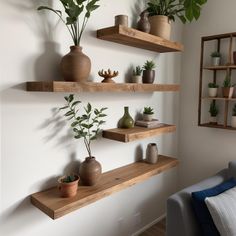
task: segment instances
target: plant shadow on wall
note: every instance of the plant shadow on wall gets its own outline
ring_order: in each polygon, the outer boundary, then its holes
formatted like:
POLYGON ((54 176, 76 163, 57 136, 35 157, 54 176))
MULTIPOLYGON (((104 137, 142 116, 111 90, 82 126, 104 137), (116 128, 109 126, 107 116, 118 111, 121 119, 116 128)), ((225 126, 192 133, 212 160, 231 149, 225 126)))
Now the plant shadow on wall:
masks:
MULTIPOLYGON (((45 12, 38 12, 37 8, 40 4, 44 4, 53 5, 53 0, 39 0, 35 1, 29 0, 20 1, 16 0, 8 0, 5 4, 11 5, 15 9, 21 12, 18 21, 23 21, 25 25, 27 25, 37 39, 40 39, 40 45, 38 46, 38 50, 41 54, 32 54, 30 58, 25 62, 25 70, 27 74, 27 77, 29 77, 29 70, 33 70, 33 75, 31 75, 35 77, 35 80, 42 81, 59 80, 63 80, 60 74, 60 70, 59 66, 62 56, 59 51, 60 49, 60 45, 54 39, 53 35, 55 34, 56 28, 60 28, 62 26, 59 23, 58 19, 52 21, 48 18, 52 16, 45 12)), ((34 80, 34 77, 29 79, 34 80)))

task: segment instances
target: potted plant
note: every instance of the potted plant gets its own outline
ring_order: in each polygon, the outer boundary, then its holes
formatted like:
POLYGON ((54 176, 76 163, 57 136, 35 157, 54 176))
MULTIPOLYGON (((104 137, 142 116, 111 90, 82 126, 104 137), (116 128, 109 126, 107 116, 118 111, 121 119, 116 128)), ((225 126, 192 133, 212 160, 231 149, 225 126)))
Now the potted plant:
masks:
POLYGON ((134 70, 133 69, 133 73, 132 82, 135 83, 142 83, 142 71, 143 71, 141 67, 140 66, 136 66, 134 70))
POLYGON ((210 107, 209 112, 211 116, 210 117, 210 124, 217 124, 217 116, 219 112, 219 110, 217 106, 216 105, 215 101, 212 101, 210 105, 210 107))
POLYGON ((218 90, 219 86, 215 83, 209 83, 208 86, 208 91, 209 97, 217 97, 218 90))
POLYGON ((206 0, 200 0, 202 1, 196 0, 149 0, 147 4, 148 4, 148 6, 147 10, 149 13, 149 20, 151 25, 151 29, 150 33, 166 39, 168 40, 170 39, 171 27, 171 21, 175 21, 175 16, 179 17, 182 22, 185 23, 188 21, 190 22, 194 19, 198 19, 200 15, 202 5, 206 3, 208 1, 206 0))
POLYGON ((232 110, 232 115, 231 126, 234 128, 236 128, 236 104, 234 104, 233 111, 232 110))
POLYGON ((222 93, 224 98, 232 98, 234 90, 234 85, 231 85, 231 79, 229 75, 227 74, 223 83, 222 93))
POLYGON ((67 81, 72 81, 81 82, 87 80, 89 76, 91 69, 91 62, 88 56, 82 53, 81 40, 82 36, 87 24, 92 12, 98 8, 97 2, 100 0, 59 0, 63 6, 67 17, 64 19, 60 10, 55 10, 47 6, 42 6, 38 7, 38 10, 48 10, 54 12, 65 25, 70 33, 74 45, 70 47, 70 52, 62 58, 61 63, 61 69, 63 77, 67 81), (81 16, 82 13, 84 13, 82 17, 81 16))
POLYGON ((74 197, 76 195, 78 187, 79 177, 78 175, 74 174, 69 174, 71 175, 66 175, 59 178, 58 181, 58 187, 60 191, 62 197, 68 198, 70 197, 74 197))
POLYGON ((153 108, 149 107, 144 107, 143 116, 143 120, 146 121, 152 121, 153 120, 154 110, 153 108))
POLYGON ((64 115, 71 123, 70 125, 74 134, 74 139, 78 139, 82 138, 84 142, 88 155, 84 162, 82 162, 79 169, 79 173, 82 183, 90 186, 94 185, 98 182, 101 175, 101 167, 100 163, 96 161, 94 156, 92 155, 91 148, 91 141, 96 140, 101 130, 100 127, 106 122, 102 119, 107 115, 103 112, 108 108, 100 108, 102 109, 93 108, 89 102, 85 108, 84 106, 84 113, 80 114, 79 104, 82 102, 74 99, 74 95, 72 94, 65 97, 66 105, 59 110, 66 110, 66 113, 64 115))
POLYGON ((145 83, 152 84, 154 82, 155 76, 155 72, 154 68, 156 67, 155 63, 152 61, 146 61, 146 62, 143 67, 143 71, 142 82, 145 83))
POLYGON ((212 63, 213 66, 219 66, 220 65, 221 57, 221 53, 216 51, 216 52, 211 53, 212 63))

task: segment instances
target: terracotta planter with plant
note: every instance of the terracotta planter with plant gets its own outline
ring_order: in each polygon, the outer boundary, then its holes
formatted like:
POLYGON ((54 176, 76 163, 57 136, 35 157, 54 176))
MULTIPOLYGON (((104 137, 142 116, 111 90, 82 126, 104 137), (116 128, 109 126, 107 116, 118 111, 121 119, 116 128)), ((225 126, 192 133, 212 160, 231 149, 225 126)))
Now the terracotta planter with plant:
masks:
POLYGON ((80 139, 82 138, 89 156, 81 164, 79 169, 79 173, 82 183, 89 186, 95 185, 100 179, 102 170, 99 162, 97 162, 91 151, 91 145, 92 141, 96 140, 101 130, 100 126, 106 122, 102 119, 107 116, 103 112, 108 108, 100 108, 102 109, 93 108, 89 102, 84 108, 84 113, 80 113, 79 104, 82 102, 74 99, 74 95, 65 96, 66 104, 64 107, 60 108, 62 110, 66 110, 66 113, 63 115, 71 122, 70 127, 72 128, 74 135, 74 139, 80 139))
POLYGON ((156 67, 155 63, 152 61, 146 61, 146 62, 143 67, 143 72, 142 81, 143 83, 152 84, 154 82, 155 78, 155 72, 154 68, 156 67))
POLYGON ((208 91, 209 97, 217 97, 218 91, 219 86, 215 83, 209 83, 208 86, 208 91))
POLYGON ((142 71, 143 71, 140 66, 136 66, 134 70, 133 69, 132 83, 142 83, 142 71))
POLYGON ((221 63, 221 53, 216 51, 217 52, 213 52, 211 55, 212 61, 212 66, 219 66, 221 63))
POLYGON ((196 20, 199 18, 201 10, 202 5, 206 3, 208 1, 206 0, 200 0, 202 1, 196 0, 149 0, 147 4, 148 4, 148 6, 147 10, 149 13, 149 20, 151 25, 151 29, 150 33, 168 40, 170 39, 171 29, 171 21, 175 21, 175 17, 179 17, 182 22, 185 23, 188 21, 190 22, 194 19, 196 20))
POLYGON ((59 0, 62 4, 64 8, 66 14, 66 18, 64 19, 60 10, 55 10, 47 6, 40 6, 37 10, 48 10, 54 12, 66 26, 72 38, 74 45, 70 47, 70 52, 62 58, 61 63, 61 69, 63 77, 66 81, 82 82, 88 79, 90 74, 91 68, 91 62, 88 56, 87 56, 82 52, 81 41, 82 36, 87 24, 92 12, 98 8, 97 2, 100 0, 90 0, 86 1, 84 0, 80 1, 68 0, 59 0), (81 18, 81 14, 84 13, 82 20, 81 18))
POLYGON ((234 85, 231 85, 231 79, 229 75, 226 75, 225 79, 223 83, 222 92, 224 98, 232 98, 234 91, 234 85))
POLYGON ((58 179, 58 188, 61 194, 61 197, 70 198, 70 197, 74 197, 77 193, 79 178, 79 176, 75 174, 73 174, 69 175, 63 176, 58 179))
POLYGON ((234 104, 233 111, 232 112, 231 125, 233 128, 236 128, 236 104, 234 104))
POLYGON ((210 105, 209 114, 210 112, 210 124, 217 124, 217 116, 219 112, 219 110, 217 106, 216 105, 215 101, 212 101, 210 105))
POLYGON ((154 109, 150 107, 144 107, 143 116, 143 120, 146 121, 152 121, 153 119, 154 113, 154 109))

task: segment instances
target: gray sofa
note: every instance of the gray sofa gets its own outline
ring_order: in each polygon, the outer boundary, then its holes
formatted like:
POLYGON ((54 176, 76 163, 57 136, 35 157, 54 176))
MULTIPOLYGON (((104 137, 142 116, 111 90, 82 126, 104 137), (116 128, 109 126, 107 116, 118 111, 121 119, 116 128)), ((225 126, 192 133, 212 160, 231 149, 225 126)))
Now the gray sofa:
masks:
POLYGON ((234 162, 230 162, 228 168, 221 171, 215 175, 199 183, 184 189, 177 193, 171 196, 167 201, 167 222, 166 220, 167 227, 167 231, 166 236, 201 236, 200 226, 198 224, 195 217, 191 203, 191 193, 197 191, 213 187, 232 177, 236 178, 236 161, 232 161, 234 162))

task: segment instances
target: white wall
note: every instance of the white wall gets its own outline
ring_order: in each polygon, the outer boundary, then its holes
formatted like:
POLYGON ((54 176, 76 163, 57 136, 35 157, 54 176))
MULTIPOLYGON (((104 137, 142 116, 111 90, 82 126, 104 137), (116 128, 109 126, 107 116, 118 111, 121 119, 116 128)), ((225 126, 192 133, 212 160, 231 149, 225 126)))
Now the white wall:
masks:
MULTIPOLYGON (((58 114, 55 114, 55 108, 62 106, 64 93, 30 93, 25 91, 25 81, 59 79, 57 66, 61 56, 68 52, 71 41, 68 33, 63 26, 52 13, 39 13, 35 10, 37 6, 48 1, 14 0, 2 1, 0 10, 1 46, 0 62, 1 68, 1 133, 1 156, 2 198, 1 223, 0 227, 1 235, 8 236, 56 235, 61 236, 69 235, 94 236, 120 236, 130 235, 147 224, 164 214, 166 198, 177 189, 177 169, 171 170, 156 177, 87 206, 64 217, 54 221, 30 204, 29 195, 46 188, 55 185, 57 176, 61 175, 67 170, 77 169, 77 162, 82 161, 86 155, 85 149, 82 142, 71 139, 68 135, 68 130, 58 114)), ((157 82, 162 83, 178 83, 180 79, 180 72, 181 54, 160 55, 147 51, 133 48, 107 42, 96 39, 96 29, 112 25, 116 14, 124 13, 130 16, 135 14, 143 1, 123 0, 116 1, 102 0, 100 9, 93 14, 82 42, 85 52, 92 59, 92 78, 96 81, 100 80, 96 74, 99 69, 108 68, 121 71, 117 82, 123 82, 131 65, 143 64, 146 59, 154 59, 157 63, 157 82)), ((109 108, 107 122, 104 128, 111 128, 116 126, 118 120, 123 114, 123 106, 128 105, 133 116, 146 105, 154 106, 160 120, 169 123, 178 123, 179 97, 178 93, 132 94, 128 93, 120 94, 109 93, 97 94, 82 93, 77 96, 85 103, 89 101, 95 106, 101 107, 105 106, 109 108)), ((145 151, 146 145, 150 142, 158 142, 160 153, 176 157, 178 152, 178 133, 125 144, 104 139, 94 143, 92 151, 103 167, 104 172, 133 162, 140 150, 145 151)), ((181 41, 182 25, 175 24, 173 31, 173 40, 181 41)))
MULTIPOLYGON (((236 14, 235 16, 236 1, 232 0, 223 1, 221 0, 209 0, 202 12, 200 20, 190 25, 185 25, 183 38, 184 38, 185 51, 182 66, 181 89, 180 130, 180 151, 179 155, 181 159, 181 164, 180 173, 182 185, 186 186, 213 174, 218 171, 226 167, 229 161, 236 158, 235 154, 236 150, 235 141, 235 131, 223 130, 197 127, 198 105, 198 100, 200 57, 200 47, 201 37, 204 36, 231 32, 235 32, 236 26, 235 27, 236 14)), ((212 72, 204 72, 204 80, 209 82, 212 78, 212 72)), ((224 74, 222 72, 217 79, 220 86, 225 75, 224 74)), ((233 77, 234 83, 236 81, 234 72, 233 77)), ((210 54, 211 51, 208 51, 208 59, 210 54)), ((206 107, 205 114, 208 116, 206 107)))

